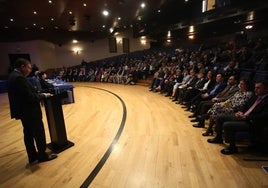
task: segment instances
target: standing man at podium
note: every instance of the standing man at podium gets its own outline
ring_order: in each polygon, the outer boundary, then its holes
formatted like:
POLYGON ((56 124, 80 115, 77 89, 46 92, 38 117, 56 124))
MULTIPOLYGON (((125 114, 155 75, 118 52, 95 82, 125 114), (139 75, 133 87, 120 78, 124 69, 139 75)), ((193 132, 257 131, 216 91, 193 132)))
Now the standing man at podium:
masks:
POLYGON ((42 113, 40 105, 40 100, 51 96, 51 93, 38 93, 35 89, 26 78, 30 73, 32 69, 32 65, 27 59, 19 58, 15 63, 15 69, 10 73, 8 81, 8 94, 10 106, 11 118, 20 119, 22 123, 23 127, 24 137, 24 141, 28 157, 29 164, 32 164, 36 162, 43 162, 55 159, 58 155, 46 153, 46 139, 42 117, 42 113))

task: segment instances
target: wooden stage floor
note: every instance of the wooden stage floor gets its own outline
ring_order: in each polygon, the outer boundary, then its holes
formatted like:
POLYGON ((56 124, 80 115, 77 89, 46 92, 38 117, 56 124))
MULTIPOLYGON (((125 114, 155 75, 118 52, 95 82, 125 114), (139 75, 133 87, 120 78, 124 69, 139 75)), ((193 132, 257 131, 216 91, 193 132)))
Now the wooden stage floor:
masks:
MULTIPOLYGON (((184 188, 189 187, 200 188, 208 187, 227 188, 268 187, 268 174, 263 171, 262 166, 268 165, 268 161, 245 161, 244 158, 258 158, 240 148, 238 154, 226 156, 219 152, 226 144, 207 144, 207 137, 201 135, 204 129, 193 128, 188 116, 190 113, 184 110, 181 106, 174 103, 168 98, 158 93, 149 92, 147 87, 137 85, 133 86, 101 83, 74 83, 74 89, 75 103, 63 105, 63 109, 68 139, 74 142, 74 146, 58 154, 58 158, 52 161, 38 164, 31 167, 26 167, 27 159, 23 138, 21 122, 10 119, 8 99, 6 93, 0 95, 0 187, 19 188, 23 187, 54 188, 72 188, 81 187, 104 188, 184 188)), ((46 129, 46 136, 48 144, 50 140, 44 108, 43 106, 43 119, 46 129)))

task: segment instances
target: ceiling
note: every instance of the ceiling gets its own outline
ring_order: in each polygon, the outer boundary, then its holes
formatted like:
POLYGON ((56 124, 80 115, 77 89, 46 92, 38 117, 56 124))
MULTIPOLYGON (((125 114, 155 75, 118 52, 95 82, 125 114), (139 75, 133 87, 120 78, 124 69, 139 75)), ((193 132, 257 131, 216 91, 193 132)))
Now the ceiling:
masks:
POLYGON ((53 0, 50 2, 47 0, 0 0, 0 28, 6 38, 1 37, 1 40, 22 40, 25 38, 45 38, 49 40, 57 40, 60 36, 64 38, 66 36, 78 34, 82 36, 85 35, 89 38, 97 38, 105 36, 109 32, 109 28, 126 29, 133 26, 131 25, 142 15, 154 10, 157 10, 167 0, 146 0, 146 7, 144 8, 140 7, 141 1, 133 0, 53 0), (109 16, 105 17, 101 12, 105 9, 109 11, 109 16))
POLYGON ((130 29, 134 31, 134 36, 146 35, 154 39, 158 39, 166 36, 167 30, 171 30, 179 37, 180 34, 187 35, 187 31, 190 25, 196 25, 200 33, 213 35, 222 33, 223 31, 228 32, 233 32, 240 29, 249 23, 248 16, 249 12, 254 11, 254 17, 250 22, 263 27, 268 19, 268 0, 233 0, 230 6, 215 9, 201 14, 202 0, 165 0, 144 0, 145 8, 140 7, 142 1, 134 0, 50 0, 11 0, 0 0, 0 41, 4 42, 43 39, 58 44, 62 44, 74 37, 80 40, 94 40, 106 37, 117 31, 130 29), (104 9, 108 10, 109 16, 105 17, 102 13, 104 9), (113 33, 110 32, 110 28, 113 28, 113 33))

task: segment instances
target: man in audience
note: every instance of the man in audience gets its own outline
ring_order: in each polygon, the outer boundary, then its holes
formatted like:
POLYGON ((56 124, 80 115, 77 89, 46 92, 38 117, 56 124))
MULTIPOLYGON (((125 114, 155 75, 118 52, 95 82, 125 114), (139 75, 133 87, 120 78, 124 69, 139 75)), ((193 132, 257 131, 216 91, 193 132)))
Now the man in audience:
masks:
MULTIPOLYGON (((237 84, 237 80, 235 76, 230 76, 228 80, 227 85, 222 92, 221 92, 213 98, 211 100, 205 101, 201 101, 193 115, 189 116, 190 118, 194 118, 194 117, 196 118, 190 121, 193 122, 197 122, 199 123, 195 126, 198 127, 204 127, 204 122, 207 116, 207 113, 210 108, 217 102, 222 102, 227 100, 228 99, 236 93, 239 89, 237 84)), ((205 135, 206 137, 206 134, 205 135)))
POLYGON ((229 147, 222 150, 221 151, 222 154, 232 154, 238 152, 235 142, 235 136, 236 132, 243 131, 248 131, 256 137, 253 139, 257 139, 255 133, 263 129, 264 123, 268 121, 268 81, 266 80, 264 81, 257 81, 255 84, 255 96, 244 105, 242 109, 233 115, 218 115, 216 122, 216 130, 217 134, 215 138, 211 139, 207 139, 209 143, 223 143, 222 135, 222 131, 224 128, 224 133, 228 136, 230 145, 229 147))
MULTIPOLYGON (((203 101, 207 101, 212 99, 213 98, 219 93, 226 87, 226 81, 225 83, 224 78, 222 74, 218 73, 216 76, 216 83, 210 90, 205 93, 204 93, 199 96, 195 97, 195 99, 193 99, 192 104, 192 109, 196 109, 202 100, 203 101), (194 106, 196 107, 193 107, 194 106)), ((196 127, 195 125, 194 127, 196 127)))

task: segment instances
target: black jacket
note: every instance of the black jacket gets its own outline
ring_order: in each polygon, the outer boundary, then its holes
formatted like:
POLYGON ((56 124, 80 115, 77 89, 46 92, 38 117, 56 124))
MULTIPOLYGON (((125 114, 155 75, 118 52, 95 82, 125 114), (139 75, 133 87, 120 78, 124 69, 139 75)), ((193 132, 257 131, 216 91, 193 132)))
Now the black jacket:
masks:
POLYGON ((8 94, 10 106, 11 118, 19 119, 38 118, 42 118, 42 114, 40 106, 40 100, 45 97, 45 95, 41 93, 37 93, 34 87, 33 87, 22 73, 16 70, 15 70, 9 75, 8 84, 8 94))

